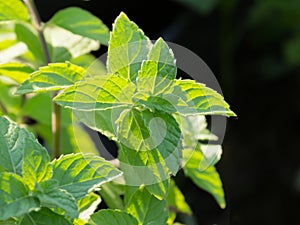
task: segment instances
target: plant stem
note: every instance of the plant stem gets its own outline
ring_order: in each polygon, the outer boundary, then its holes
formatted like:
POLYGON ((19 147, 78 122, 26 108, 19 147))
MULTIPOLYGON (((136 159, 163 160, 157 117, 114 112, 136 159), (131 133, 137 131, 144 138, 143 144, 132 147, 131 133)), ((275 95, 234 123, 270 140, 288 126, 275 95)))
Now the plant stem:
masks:
POLYGON ((51 59, 48 47, 47 48, 47 43, 43 32, 43 28, 42 23, 40 17, 33 0, 24 0, 24 2, 26 5, 30 13, 32 20, 32 22, 38 32, 41 42, 43 50, 47 64, 51 63, 51 59))
POLYGON ((6 116, 8 112, 6 108, 2 102, 0 100, 0 109, 6 116))
MULTIPOLYGON (((49 51, 46 40, 44 35, 42 23, 40 17, 33 0, 23 0, 26 5, 30 13, 32 20, 32 22, 38 32, 47 64, 51 63, 51 59, 49 51)), ((61 135, 61 109, 57 104, 53 102, 52 105, 52 123, 53 145, 53 158, 55 158, 59 157, 61 153, 60 149, 61 135)), ((53 92, 53 97, 57 96, 57 92, 55 92, 54 94, 53 92)))

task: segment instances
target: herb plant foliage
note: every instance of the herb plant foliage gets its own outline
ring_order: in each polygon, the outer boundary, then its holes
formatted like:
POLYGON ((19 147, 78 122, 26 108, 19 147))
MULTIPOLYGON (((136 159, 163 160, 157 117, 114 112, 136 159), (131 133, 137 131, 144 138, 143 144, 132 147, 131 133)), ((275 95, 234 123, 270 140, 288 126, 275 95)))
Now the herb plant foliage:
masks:
POLYGON ((17 224, 22 225, 45 224, 87 224, 126 225, 175 224, 177 213, 191 215, 192 211, 172 178, 183 167, 184 172, 196 185, 210 193, 221 207, 225 208, 225 200, 221 180, 214 166, 220 158, 222 150, 220 145, 202 144, 217 138, 207 130, 205 115, 235 116, 221 95, 202 84, 192 80, 176 79, 177 69, 173 52, 161 37, 153 44, 142 30, 122 12, 115 21, 111 32, 98 18, 83 9, 72 7, 58 11, 46 24, 41 22, 32 0, 7 0, 0 2, 0 146, 0 224, 17 224), (117 166, 101 158, 91 139, 79 123, 82 123, 115 141, 119 148, 117 166), (100 44, 108 45, 108 54, 106 67, 89 53, 99 48, 100 44), (100 201, 105 201, 108 209, 97 210, 100 201), (43 141, 43 145, 38 142, 37 137, 43 141))

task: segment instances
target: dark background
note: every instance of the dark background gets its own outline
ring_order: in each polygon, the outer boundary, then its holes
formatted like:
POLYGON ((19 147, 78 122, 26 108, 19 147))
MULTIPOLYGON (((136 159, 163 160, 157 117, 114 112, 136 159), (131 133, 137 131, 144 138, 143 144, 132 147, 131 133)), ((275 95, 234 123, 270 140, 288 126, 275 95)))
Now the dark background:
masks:
MULTIPOLYGON (((254 225, 277 225, 300 224, 299 214, 300 210, 300 152, 299 144, 300 106, 298 98, 300 97, 300 0, 266 0, 262 1, 238 0, 184 0, 172 1, 162 0, 158 1, 106 0, 79 1, 75 0, 37 0, 37 5, 45 22, 58 10, 68 6, 79 6, 90 11, 101 19, 110 27, 116 17, 123 11, 134 21, 138 24, 151 39, 156 39, 161 36, 166 40, 179 44, 193 51, 203 59, 212 70, 219 81, 225 97, 237 115, 239 119, 229 119, 227 126, 227 131, 223 145, 224 154, 221 161, 217 166, 223 180, 228 204, 226 210, 221 210, 210 195, 200 190, 188 181, 181 182, 182 173, 179 176, 180 186, 184 193, 194 212, 197 222, 189 224, 210 225, 254 225)), ((96 55, 99 55, 107 50, 104 46, 96 55)))

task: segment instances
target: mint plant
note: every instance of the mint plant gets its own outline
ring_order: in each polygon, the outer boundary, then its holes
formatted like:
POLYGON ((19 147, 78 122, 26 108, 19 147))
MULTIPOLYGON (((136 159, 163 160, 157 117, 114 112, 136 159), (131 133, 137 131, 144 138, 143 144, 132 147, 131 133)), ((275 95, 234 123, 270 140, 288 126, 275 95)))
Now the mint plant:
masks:
POLYGON ((235 116, 221 95, 202 84, 192 80, 177 79, 177 69, 174 54, 165 41, 160 38, 153 44, 142 30, 123 13, 118 16, 111 31, 96 17, 84 10, 74 7, 64 9, 58 12, 46 23, 41 22, 32 0, 10 0, 0 3, 0 30, 4 35, 0 43, 0 55, 8 55, 0 66, 1 81, 0 104, 0 147, 1 151, 0 160, 0 224, 115 224, 175 224, 177 213, 192 215, 192 211, 172 178, 183 167, 184 172, 196 185, 210 193, 222 208, 226 207, 221 180, 214 166, 221 157, 221 146, 202 143, 218 138, 208 131, 205 115, 235 116), (102 159, 80 122, 115 141, 119 149, 117 165, 102 159), (97 62, 90 52, 99 48, 101 43, 108 46, 107 66, 97 62), (97 209, 101 200, 105 201, 108 209, 97 209), (44 142, 44 147, 37 141, 36 136, 44 142), (52 155, 52 162, 48 153, 52 155))

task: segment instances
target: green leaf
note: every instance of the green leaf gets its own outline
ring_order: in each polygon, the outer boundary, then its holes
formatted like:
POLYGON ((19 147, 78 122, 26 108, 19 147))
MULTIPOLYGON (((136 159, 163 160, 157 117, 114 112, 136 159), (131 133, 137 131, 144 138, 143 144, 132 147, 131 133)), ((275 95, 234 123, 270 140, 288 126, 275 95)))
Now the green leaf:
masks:
POLYGON ((3 105, 8 113, 9 116, 11 117, 13 113, 14 116, 19 114, 22 101, 21 96, 12 95, 14 94, 12 93, 16 90, 15 89, 14 85, 10 85, 0 80, 0 100, 3 105))
POLYGON ((91 225, 89 224, 84 220, 80 219, 79 219, 78 218, 73 221, 73 225, 91 225))
MULTIPOLYGON (((97 208, 101 201, 101 200, 100 196, 92 192, 90 194, 78 201, 79 214, 79 218, 80 218, 87 221, 97 208)), ((101 189, 103 187, 102 185, 101 189)))
POLYGON ((0 2, 0 21, 22 20, 25 21, 29 19, 29 14, 27 9, 23 3, 19 0, 6 0, 0 2))
POLYGON ((204 144, 203 145, 199 143, 199 140, 209 141, 219 139, 215 135, 211 134, 207 127, 205 116, 201 115, 191 116, 184 116, 176 115, 175 117, 180 126, 183 136, 183 144, 184 148, 183 155, 183 167, 187 161, 193 156, 194 151, 200 151, 203 156, 201 163, 196 166, 203 170, 207 168, 216 164, 220 160, 222 152, 222 149, 220 145, 204 144))
POLYGON ((17 221, 13 219, 8 219, 10 220, 0 221, 0 225, 16 225, 17 223, 17 221))
POLYGON ((186 147, 183 152, 183 165, 185 165, 185 163, 189 161, 189 159, 194 157, 198 160, 189 163, 193 163, 194 167, 198 167, 199 170, 204 170, 211 166, 213 166, 220 160, 222 152, 222 149, 220 145, 207 144, 203 144, 197 143, 196 146, 190 147, 186 147))
POLYGON ((119 210, 111 210, 107 209, 109 210, 101 210, 98 212, 92 215, 90 221, 88 222, 92 225, 138 225, 138 223, 136 219, 134 217, 127 213, 119 210))
POLYGON ((171 211, 174 211, 178 213, 182 213, 190 215, 192 214, 192 212, 188 204, 186 203, 185 198, 181 191, 180 190, 176 185, 174 181, 172 179, 169 192, 167 199, 168 204, 171 211))
POLYGON ((44 124, 51 126, 51 111, 52 113, 51 106, 51 97, 52 99, 51 93, 39 93, 31 97, 28 97, 21 110, 22 110, 20 115, 29 117, 35 120, 39 123, 44 124), (35 110, 38 108, 40 110, 35 110))
POLYGON ((113 26, 113 29, 109 43, 108 54, 108 58, 107 65, 109 73, 117 73, 121 76, 135 82, 138 72, 141 67, 142 61, 147 59, 147 57, 149 50, 152 45, 148 38, 144 34, 134 22, 130 21, 128 17, 122 12, 117 18, 113 26))
POLYGON ((58 182, 55 180, 49 180, 39 184, 38 185, 37 183, 35 196, 40 200, 42 206, 54 209, 59 212, 63 211, 63 213, 58 214, 62 214, 66 217, 72 219, 77 218, 79 215, 78 209, 77 202, 72 195, 65 190, 59 188, 58 182))
POLYGON ((86 125, 92 129, 97 131, 101 133, 110 139, 117 141, 118 141, 117 137, 113 123, 117 120, 121 112, 125 109, 127 109, 126 105, 125 107, 120 107, 112 109, 101 110, 91 111, 74 111, 74 114, 78 120, 86 125))
POLYGON ((18 224, 19 225, 43 225, 47 224, 71 225, 73 224, 70 222, 62 216, 58 214, 47 208, 42 208, 42 209, 36 212, 31 212, 31 213, 24 216, 18 224))
POLYGON ((207 141, 208 140, 214 141, 218 140, 218 137, 211 133, 210 132, 207 128, 207 124, 205 116, 201 115, 188 116, 184 116, 176 115, 175 117, 177 121, 180 125, 184 138, 184 147, 188 147, 193 149, 199 140, 207 141))
POLYGON ((138 90, 148 93, 148 92, 154 95, 158 94, 162 92, 166 89, 172 84, 174 79, 176 78, 177 70, 175 59, 172 51, 164 41, 160 37, 157 41, 152 48, 146 61, 144 61, 138 75, 138 80, 137 82, 138 90))
POLYGON ((24 181, 30 189, 30 190, 34 190, 35 183, 44 181, 50 179, 52 175, 52 167, 50 163, 50 158, 46 149, 40 148, 32 149, 28 144, 26 147, 25 145, 24 156, 24 160, 22 168, 22 173, 24 180, 24 181))
POLYGON ((103 159, 99 157, 89 155, 85 156, 81 154, 69 154, 71 155, 61 156, 60 158, 53 161, 53 179, 58 180, 60 189, 64 189, 70 193, 78 200, 86 196, 90 192, 97 188, 102 184, 108 182, 113 179, 123 174, 111 164, 103 159))
POLYGON ((54 15, 50 21, 50 22, 71 32, 75 34, 95 40, 96 40, 106 45, 108 44, 109 36, 109 29, 104 25, 102 21, 93 15, 89 12, 80 8, 74 7, 70 7, 65 9, 61 10, 54 15))
POLYGON ((68 63, 52 63, 47 66, 39 68, 39 70, 31 74, 30 78, 23 83, 17 90, 16 94, 24 94, 38 92, 52 91, 56 90, 60 90, 67 87, 72 85, 76 82, 82 80, 86 75, 86 70, 76 65, 66 62, 68 63))
POLYGON ((53 62, 64 62, 78 57, 99 49, 100 45, 99 42, 79 35, 74 34, 60 27, 56 26, 52 24, 46 24, 44 31, 45 37, 48 44, 48 47, 52 63, 53 62))
MULTIPOLYGON (((225 208, 226 204, 225 200, 224 193, 222 186, 222 182, 218 173, 213 165, 207 166, 207 164, 203 154, 201 153, 202 152, 197 150, 192 153, 188 154, 189 156, 192 155, 189 159, 184 167, 184 171, 186 176, 191 178, 194 183, 199 187, 210 193, 216 200, 220 206, 221 208, 225 208)), ((184 154, 185 152, 187 150, 184 150, 184 154)))
POLYGON ((135 85, 126 79, 123 78, 116 75, 111 75, 106 77, 98 77, 77 83, 69 88, 66 89, 54 99, 56 103, 64 107, 71 108, 79 110, 85 110, 89 111, 96 110, 105 110, 111 108, 118 107, 126 105, 131 105, 132 103, 131 97, 135 91, 135 85))
POLYGON ((164 99, 164 95, 153 96, 153 95, 147 93, 142 92, 136 93, 133 98, 133 100, 142 106, 151 110, 152 111, 163 111, 170 114, 177 112, 176 106, 173 105, 173 103, 166 99, 164 99))
POLYGON ((207 125, 205 117, 201 115, 184 117, 177 114, 176 119, 180 126, 183 136, 183 143, 184 147, 183 156, 183 165, 192 157, 197 157, 198 160, 194 166, 199 168, 200 170, 204 170, 209 167, 214 165, 221 159, 222 149, 220 145, 207 144, 203 144, 199 143, 199 140, 217 140, 216 136, 210 133, 211 132, 207 129, 207 125))
POLYGON ((79 124, 74 123, 67 126, 68 127, 62 129, 62 136, 65 138, 69 138, 69 141, 62 143, 62 149, 64 149, 63 153, 66 154, 67 152, 70 153, 74 152, 77 153, 81 152, 85 154, 89 153, 95 155, 99 155, 98 149, 90 136, 87 132, 84 127, 83 127, 79 124))
POLYGON ((141 111, 135 109, 124 110, 117 122, 118 130, 118 139, 120 143, 120 147, 119 158, 121 167, 124 172, 124 176, 127 184, 134 186, 146 185, 147 190, 158 198, 161 199, 165 197, 168 190, 168 179, 171 174, 176 174, 181 164, 182 145, 181 144, 181 135, 179 127, 177 123, 173 117, 167 114, 161 112, 153 113, 147 110, 141 111))
POLYGON ((17 217, 30 212, 30 211, 39 209, 40 205, 39 201, 35 197, 29 196, 29 191, 23 182, 22 178, 15 174, 3 172, 4 173, 0 173, 0 197, 1 195, 0 202, 0 221, 9 219, 11 217, 17 217))
POLYGON ((109 183, 104 184, 101 186, 101 190, 99 192, 101 196, 105 202, 108 207, 112 209, 124 209, 124 205, 122 200, 120 196, 122 194, 124 194, 124 187, 119 187, 118 185, 111 182, 109 183), (122 191, 119 190, 122 189, 122 191))
POLYGON ((94 56, 90 54, 86 54, 78 57, 71 60, 71 63, 75 64, 82 67, 87 70, 88 73, 92 75, 90 76, 102 76, 107 74, 106 66, 105 66, 103 62, 102 62, 94 56))
POLYGON ((15 123, 4 117, 0 117, 0 128, 1 126, 0 135, 0 147, 1 151, 0 162, 0 172, 11 172, 16 173, 21 176, 22 174, 22 167, 26 169, 25 173, 33 174, 33 168, 40 169, 46 171, 35 171, 35 176, 31 179, 36 180, 34 179, 41 180, 49 176, 49 172, 47 168, 47 160, 46 149, 39 144, 32 133, 23 128, 21 128, 15 123), (25 152, 27 153, 32 151, 31 156, 37 157, 38 161, 34 162, 28 156, 24 157, 25 152), (35 151, 41 151, 38 153, 35 151))
POLYGON ((29 78, 30 74, 34 71, 30 66, 20 63, 16 62, 12 63, 0 64, 0 75, 8 77, 14 80, 19 83, 22 83, 29 78))
POLYGON ((44 65, 46 64, 46 61, 42 46, 40 39, 36 30, 31 24, 27 23, 17 23, 15 26, 15 32, 17 36, 17 40, 26 44, 28 48, 28 49, 34 58, 35 62, 36 62, 37 66, 44 65))
MULTIPOLYGON (((176 174, 181 161, 181 152, 182 148, 181 143, 181 133, 178 125, 175 119, 171 116, 162 112, 158 112, 154 113, 148 110, 141 111, 137 109, 133 108, 132 109, 124 110, 116 122, 116 127, 118 134, 118 138, 122 145, 128 148, 141 153, 151 153, 151 150, 157 149, 162 157, 162 160, 168 160, 172 161, 172 165, 169 170, 176 174)), ((144 163, 149 160, 144 159, 144 163)), ((158 163, 159 161, 154 162, 158 163)))
POLYGON ((167 91, 162 97, 163 98, 171 103, 177 110, 177 112, 183 115, 216 115, 237 116, 229 109, 229 105, 225 102, 223 97, 215 91, 207 87, 203 84, 197 83, 192 80, 177 80, 172 88, 167 91))
MULTIPOLYGON (((61 111, 62 122, 61 135, 62 140, 65 140, 61 144, 62 153, 67 154, 75 152, 91 153, 97 155, 98 153, 94 143, 89 135, 80 124, 72 118, 73 112, 69 109, 62 108, 61 111)), ((40 93, 28 98, 25 104, 22 109, 21 115, 24 117, 28 117, 33 119, 37 121, 38 123, 34 125, 34 128, 39 135, 44 141, 46 146, 50 149, 52 149, 53 140, 52 140, 51 117, 51 107, 52 97, 51 93, 40 93), (38 111, 35 109, 39 108, 38 111)))
POLYGON ((10 62, 14 60, 18 57, 28 52, 28 48, 27 47, 24 43, 20 42, 17 43, 10 46, 4 50, 0 51, 0 63, 6 63, 10 62))
POLYGON ((145 189, 141 188, 132 196, 131 201, 128 203, 127 208, 127 212, 133 216, 137 218, 138 222, 139 225, 147 225, 156 224, 163 225, 167 223, 168 215, 167 207, 166 202, 165 200, 159 200, 153 196, 145 189))

